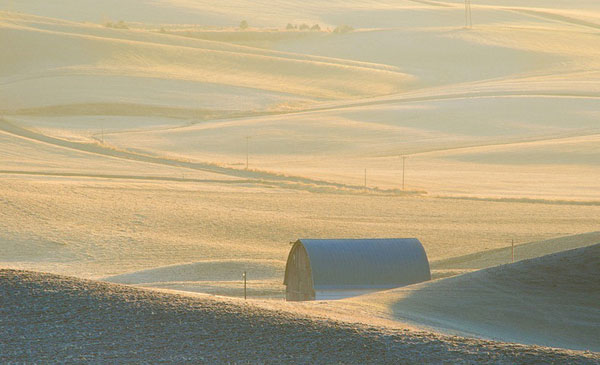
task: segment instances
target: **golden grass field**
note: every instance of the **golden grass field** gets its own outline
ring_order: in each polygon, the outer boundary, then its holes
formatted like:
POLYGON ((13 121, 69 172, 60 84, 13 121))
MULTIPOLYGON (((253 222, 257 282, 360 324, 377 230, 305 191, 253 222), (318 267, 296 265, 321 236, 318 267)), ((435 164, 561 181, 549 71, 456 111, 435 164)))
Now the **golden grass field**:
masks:
MULTIPOLYGON (((241 272, 248 271, 250 296, 260 299, 258 305, 311 312, 316 304, 282 304, 284 264, 292 242, 299 238, 418 237, 426 248, 435 280, 425 291, 471 276, 445 277, 509 263, 508 245, 515 242, 524 260, 599 243, 600 200, 600 2, 589 0, 476 1, 472 6, 473 28, 466 28, 463 1, 308 1, 284 0, 276 2, 238 0, 222 3, 199 0, 62 1, 54 4, 31 0, 0 3, 0 242, 0 266, 157 288, 241 297, 241 272), (288 22, 294 26, 319 24, 320 30, 285 29, 288 22), (241 20, 248 20, 249 29, 239 29, 241 20), (347 24, 351 31, 334 31, 347 24)), ((530 335, 493 334, 486 326, 460 327, 460 315, 449 325, 408 316, 399 302, 407 295, 403 291, 365 297, 350 304, 333 302, 324 304, 332 312, 362 311, 361 322, 391 321, 397 324, 523 343, 599 351, 597 340, 574 342, 561 335, 549 340, 530 335)), ((599 327, 597 309, 591 306, 589 319, 599 327)), ((590 263, 590 278, 599 269, 590 263)))

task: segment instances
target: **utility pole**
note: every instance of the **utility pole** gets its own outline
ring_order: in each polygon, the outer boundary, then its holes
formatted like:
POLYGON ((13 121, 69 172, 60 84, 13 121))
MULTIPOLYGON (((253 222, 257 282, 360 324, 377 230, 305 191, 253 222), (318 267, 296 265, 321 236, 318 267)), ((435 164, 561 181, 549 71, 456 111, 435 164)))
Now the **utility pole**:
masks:
POLYGON ((246 170, 248 170, 249 166, 249 140, 250 136, 246 136, 246 170))
POLYGON ((472 28, 471 6, 471 0, 465 0, 465 27, 470 29, 471 28, 472 28))
POLYGON ((403 155, 402 158, 402 189, 404 192, 405 188, 405 162, 407 158, 408 157, 403 155))

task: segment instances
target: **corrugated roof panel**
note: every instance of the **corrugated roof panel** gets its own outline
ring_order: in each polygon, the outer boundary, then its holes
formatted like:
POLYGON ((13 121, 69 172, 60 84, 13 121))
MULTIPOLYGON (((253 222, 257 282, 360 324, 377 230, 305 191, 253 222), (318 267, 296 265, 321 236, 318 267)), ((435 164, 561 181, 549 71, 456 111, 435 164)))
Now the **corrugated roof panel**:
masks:
POLYGON ((430 280, 430 270, 428 260, 424 249, 418 239, 410 238, 406 239, 299 239, 309 256, 315 290, 343 289, 347 290, 363 288, 386 288, 397 287, 430 280))

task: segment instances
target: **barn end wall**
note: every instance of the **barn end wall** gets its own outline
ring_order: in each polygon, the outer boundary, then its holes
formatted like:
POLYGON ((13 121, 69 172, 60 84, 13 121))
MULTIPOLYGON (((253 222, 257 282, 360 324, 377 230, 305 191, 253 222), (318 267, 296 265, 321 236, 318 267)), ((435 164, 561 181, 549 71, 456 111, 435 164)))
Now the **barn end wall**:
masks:
POLYGON ((313 285, 312 273, 308 254, 304 246, 298 241, 294 245, 290 251, 287 262, 286 267, 284 282, 286 286, 286 301, 301 301, 314 300, 316 296, 313 285))

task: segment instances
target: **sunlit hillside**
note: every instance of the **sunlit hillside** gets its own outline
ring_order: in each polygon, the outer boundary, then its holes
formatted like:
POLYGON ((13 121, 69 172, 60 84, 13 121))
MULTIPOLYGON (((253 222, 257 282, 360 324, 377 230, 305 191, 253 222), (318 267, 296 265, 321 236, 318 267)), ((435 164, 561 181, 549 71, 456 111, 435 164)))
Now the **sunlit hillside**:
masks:
MULTIPOLYGON (((325 315, 314 304, 284 305, 283 277, 290 244, 300 238, 418 237, 424 245, 436 281, 417 288, 447 288, 453 280, 471 282, 488 274, 473 271, 509 263, 508 248, 513 241, 523 252, 517 261, 598 244, 600 193, 600 3, 596 0, 472 0, 470 17, 463 0, 300 1, 114 0, 13 0, 0 3, 0 269, 26 269, 149 288, 242 297, 241 274, 247 271, 250 294, 262 308, 325 315)), ((470 331, 460 314, 447 323, 434 316, 450 313, 444 307, 420 323, 406 292, 399 290, 322 307, 342 318, 355 309, 364 325, 380 320, 397 327, 408 323, 425 330, 495 338, 492 330, 470 331)), ((501 335, 502 340, 583 349, 563 333, 551 338, 528 335, 512 337, 501 335)), ((589 264, 589 278, 597 274, 597 267, 589 264)))
POLYGON ((597 189, 588 189, 598 177, 598 60, 596 6, 585 2, 586 12, 567 10, 546 2, 544 8, 518 8, 513 4, 474 4, 472 29, 465 28, 462 3, 404 2, 366 7, 360 2, 298 3, 291 1, 266 13, 260 10, 268 4, 215 6, 198 2, 129 2, 140 7, 133 15, 123 6, 120 13, 93 20, 86 3, 64 5, 65 9, 46 8, 33 1, 23 1, 2 13, 2 39, 10 51, 2 59, 1 111, 5 119, 61 138, 88 141, 99 140, 111 148, 240 168, 244 167, 248 152, 251 169, 309 177, 336 183, 361 185, 367 168, 367 186, 389 189, 400 188, 402 156, 408 156, 405 188, 437 195, 575 200, 598 200, 597 189), (170 16, 185 12, 189 18, 198 8, 215 17, 177 25, 170 16), (320 31, 286 29, 286 24, 320 24, 320 31), (354 30, 341 34, 332 31, 344 23, 354 30), (236 25, 243 18, 253 26, 243 31, 236 25), (119 29, 117 19, 122 20, 126 29, 119 29))

